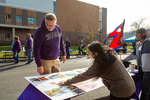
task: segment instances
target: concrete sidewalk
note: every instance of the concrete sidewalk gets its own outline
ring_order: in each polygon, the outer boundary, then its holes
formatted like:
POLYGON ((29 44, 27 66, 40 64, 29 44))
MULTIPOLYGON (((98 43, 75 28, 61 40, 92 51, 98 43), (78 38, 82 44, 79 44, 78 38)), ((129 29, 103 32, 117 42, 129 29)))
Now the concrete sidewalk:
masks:
MULTIPOLYGON (((29 65, 25 65, 26 61, 22 61, 18 64, 15 64, 14 66, 14 62, 0 62, 0 85, 0 100, 16 100, 27 86, 30 83, 23 78, 29 76, 34 76, 39 75, 37 72, 37 68, 35 63, 34 61, 30 64, 29 65)), ((82 56, 82 58, 72 57, 69 59, 67 59, 65 63, 60 62, 61 66, 61 71, 65 71, 82 68, 87 67, 92 63, 92 60, 86 56, 82 56)), ((108 98, 109 93, 108 89, 106 87, 102 87, 102 88, 97 89, 93 91, 89 92, 77 97, 70 99, 73 100, 108 100, 109 96, 108 98)), ((123 54, 121 57, 123 60, 128 54, 123 54)), ((134 59, 134 61, 131 61, 136 64, 134 59)), ((119 58, 121 56, 119 54, 118 56, 119 58)))

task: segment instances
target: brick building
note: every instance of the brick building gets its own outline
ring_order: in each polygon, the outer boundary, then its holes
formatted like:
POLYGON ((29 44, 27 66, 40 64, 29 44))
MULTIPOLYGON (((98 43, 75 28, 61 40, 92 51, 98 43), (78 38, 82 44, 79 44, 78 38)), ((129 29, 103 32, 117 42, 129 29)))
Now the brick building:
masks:
POLYGON ((56 9, 58 21, 58 25, 61 27, 62 31, 64 37, 68 36, 73 45, 74 44, 76 45, 80 43, 79 39, 78 41, 78 36, 82 35, 84 37, 84 41, 85 43, 89 43, 89 39, 86 37, 89 36, 89 28, 94 35, 94 40, 104 41, 102 40, 105 39, 106 39, 107 35, 106 36, 107 24, 107 9, 103 8, 99 8, 99 6, 97 6, 90 4, 82 2, 75 0, 57 0, 56 3, 56 9), (101 28, 101 32, 100 30, 101 28))
POLYGON ((25 43, 26 39, 26 34, 29 33, 33 34, 36 29, 40 26, 41 22, 44 17, 46 13, 50 12, 54 12, 53 10, 54 5, 54 1, 52 0, 44 0, 45 2, 40 1, 42 0, 36 0, 36 2, 33 0, 0 0, 0 43, 12 43, 14 40, 13 36, 19 36, 21 43, 25 43))
POLYGON ((65 40, 65 37, 69 37, 70 41, 71 41, 72 45, 79 45, 80 41, 78 40, 78 36, 83 36, 84 38, 84 42, 89 43, 89 41, 88 37, 90 32, 94 34, 94 40, 97 40, 102 41, 106 39, 107 35, 107 9, 105 8, 99 8, 99 6, 97 6, 75 0, 44 0, 44 3, 40 0, 36 0, 36 2, 33 0, 4 0, 0 0, 0 43, 11 43, 13 42, 13 38, 15 35, 19 36, 22 43, 24 43, 26 39, 26 34, 31 32, 34 36, 34 31, 37 29, 45 15, 47 13, 52 12, 50 13, 55 13, 58 19, 57 23, 60 27, 62 31, 65 40))

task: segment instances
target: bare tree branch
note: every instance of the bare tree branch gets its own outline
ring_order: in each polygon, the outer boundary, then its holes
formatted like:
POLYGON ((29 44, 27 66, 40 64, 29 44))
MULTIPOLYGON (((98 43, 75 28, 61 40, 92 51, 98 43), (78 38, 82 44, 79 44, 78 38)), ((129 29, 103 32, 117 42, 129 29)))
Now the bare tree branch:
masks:
POLYGON ((137 20, 130 25, 131 29, 132 30, 136 30, 140 28, 147 28, 145 29, 150 28, 150 26, 145 24, 144 21, 148 18, 139 18, 141 19, 137 20))

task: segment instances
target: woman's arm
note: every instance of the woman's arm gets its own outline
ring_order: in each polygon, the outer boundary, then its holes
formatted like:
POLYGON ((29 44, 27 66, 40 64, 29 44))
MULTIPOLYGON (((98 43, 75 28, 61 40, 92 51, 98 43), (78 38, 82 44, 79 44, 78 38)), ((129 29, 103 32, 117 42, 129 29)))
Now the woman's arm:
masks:
POLYGON ((76 83, 90 79, 95 77, 96 66, 99 64, 94 63, 93 65, 84 72, 80 74, 79 74, 72 78, 65 81, 63 81, 57 84, 62 85, 68 85, 76 83))

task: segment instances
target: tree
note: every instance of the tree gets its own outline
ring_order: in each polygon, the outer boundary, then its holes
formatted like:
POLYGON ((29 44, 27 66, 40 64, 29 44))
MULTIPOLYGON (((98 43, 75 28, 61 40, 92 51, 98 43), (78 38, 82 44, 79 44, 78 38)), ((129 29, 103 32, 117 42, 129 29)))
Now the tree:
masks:
POLYGON ((76 46, 78 43, 78 36, 80 35, 82 27, 82 25, 79 20, 76 20, 73 25, 76 33, 76 46))
POLYGON ((87 39, 88 37, 89 42, 93 41, 94 37, 94 33, 93 35, 90 25, 88 25, 89 36, 88 34, 87 39))
POLYGON ((150 28, 150 26, 149 25, 145 25, 145 22, 147 18, 139 18, 141 19, 137 20, 130 25, 131 29, 131 31, 136 30, 140 28, 145 28, 146 29, 150 28))
POLYGON ((93 14, 92 13, 90 17, 89 15, 89 18, 85 21, 88 23, 85 24, 87 28, 89 34, 86 36, 89 42, 89 43, 93 41, 94 38, 94 34, 93 34, 91 26, 92 20, 94 13, 94 12, 92 12, 93 14))

